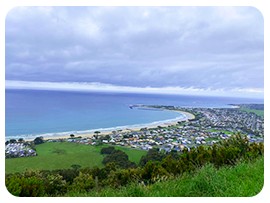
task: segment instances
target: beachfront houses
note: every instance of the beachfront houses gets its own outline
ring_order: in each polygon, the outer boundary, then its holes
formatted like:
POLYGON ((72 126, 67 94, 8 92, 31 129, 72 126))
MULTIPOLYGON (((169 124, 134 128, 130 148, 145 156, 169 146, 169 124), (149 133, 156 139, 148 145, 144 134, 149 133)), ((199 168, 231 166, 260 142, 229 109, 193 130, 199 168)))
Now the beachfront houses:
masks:
MULTIPOLYGON (((177 151, 181 151, 202 145, 212 145, 216 143, 220 140, 228 139, 233 133, 239 132, 242 134, 247 135, 247 138, 252 142, 263 142, 264 128, 264 122, 263 118, 253 113, 244 112, 237 109, 216 108, 190 108, 170 107, 181 111, 185 111, 190 113, 196 115, 196 118, 180 122, 176 124, 164 127, 143 128, 137 131, 129 130, 120 130, 114 131, 108 135, 104 136, 103 137, 101 132, 100 135, 86 138, 76 137, 69 138, 61 141, 71 142, 89 145, 93 145, 106 144, 124 146, 144 150, 148 150, 155 147, 162 151, 169 152, 173 150, 177 151)), ((6 146, 6 157, 23 156, 33 156, 37 154, 32 150, 21 144, 18 143, 6 146)))
POLYGON ((36 151, 27 144, 25 143, 10 143, 5 146, 5 158, 9 158, 22 157, 36 156, 37 155, 36 151))

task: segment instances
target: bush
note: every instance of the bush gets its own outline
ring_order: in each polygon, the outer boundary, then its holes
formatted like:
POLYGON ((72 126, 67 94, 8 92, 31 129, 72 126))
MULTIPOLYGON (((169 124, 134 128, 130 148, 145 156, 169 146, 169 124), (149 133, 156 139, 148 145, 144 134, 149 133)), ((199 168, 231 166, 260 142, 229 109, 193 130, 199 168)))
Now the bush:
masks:
POLYGON ((103 154, 109 154, 114 153, 112 152, 116 149, 114 147, 110 146, 108 147, 102 148, 100 153, 103 154))
POLYGON ((143 181, 147 183, 152 183, 161 180, 163 180, 170 176, 170 175, 166 169, 164 169, 160 163, 156 162, 154 162, 150 161, 142 168, 141 175, 143 181))
POLYGON ((141 178, 140 170, 138 169, 123 169, 112 172, 109 176, 107 182, 107 184, 113 187, 118 187, 126 185, 133 182, 138 182, 141 178))
POLYGON ((102 162, 105 165, 111 163, 115 163, 117 167, 124 168, 136 167, 136 164, 133 162, 129 161, 128 156, 126 153, 120 150, 115 150, 110 154, 109 154, 105 157, 104 158, 102 162))
POLYGON ((20 183, 21 179, 19 176, 15 175, 11 176, 7 177, 9 178, 6 177, 6 187, 9 192, 13 195, 16 196, 20 196, 22 189, 22 187, 20 183))
POLYGON ((70 188, 70 190, 80 192, 88 192, 92 189, 94 188, 95 184, 95 182, 92 176, 93 175, 87 174, 81 172, 80 171, 79 176, 78 176, 74 179, 73 183, 70 188))
POLYGON ((34 140, 34 144, 36 145, 44 143, 43 137, 36 137, 34 140))
POLYGON ((52 195, 63 194, 67 192, 67 186, 66 182, 61 175, 57 174, 51 174, 47 176, 46 176, 44 180, 44 182, 46 193, 52 195))
POLYGON ((162 161, 163 158, 165 158, 165 155, 160 153, 158 149, 156 148, 152 148, 154 149, 150 149, 145 156, 142 156, 141 161, 140 159, 139 165, 142 166, 146 165, 147 162, 152 161, 162 161))

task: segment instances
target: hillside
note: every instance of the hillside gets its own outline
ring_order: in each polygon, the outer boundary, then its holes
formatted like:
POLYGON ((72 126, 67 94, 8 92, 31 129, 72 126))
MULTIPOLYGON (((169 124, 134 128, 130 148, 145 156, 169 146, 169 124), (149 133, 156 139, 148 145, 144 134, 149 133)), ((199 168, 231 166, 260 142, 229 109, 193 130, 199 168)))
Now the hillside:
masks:
POLYGON ((246 197, 253 196, 259 193, 263 187, 264 179, 264 158, 261 157, 251 162, 241 162, 233 167, 228 167, 228 166, 217 169, 212 165, 208 164, 195 172, 191 174, 186 173, 180 177, 170 180, 158 182, 148 186, 133 184, 117 189, 107 188, 97 192, 95 191, 87 193, 68 193, 67 196, 88 196, 108 197, 112 196, 129 197, 198 197, 209 197, 246 197))
MULTIPOLYGON (((264 149, 264 143, 250 143, 246 137, 237 134, 227 139, 212 146, 204 147, 202 146, 188 150, 183 150, 180 154, 175 151, 168 153, 161 152, 157 149, 152 149, 142 156, 138 164, 130 161, 128 153, 135 153, 131 151, 124 152, 113 147, 108 147, 100 149, 100 156, 104 156, 103 163, 105 167, 78 167, 78 163, 74 163, 74 165, 67 168, 56 170, 30 170, 20 173, 6 174, 6 186, 9 192, 16 196, 107 196, 252 196, 258 193, 261 189, 263 185, 264 175, 263 159, 264 149)), ((72 154, 64 153, 58 147, 58 150, 48 150, 48 152, 57 154, 59 163, 62 162, 60 158, 72 156, 72 154)), ((87 158, 94 159, 90 155, 82 158, 87 158)))

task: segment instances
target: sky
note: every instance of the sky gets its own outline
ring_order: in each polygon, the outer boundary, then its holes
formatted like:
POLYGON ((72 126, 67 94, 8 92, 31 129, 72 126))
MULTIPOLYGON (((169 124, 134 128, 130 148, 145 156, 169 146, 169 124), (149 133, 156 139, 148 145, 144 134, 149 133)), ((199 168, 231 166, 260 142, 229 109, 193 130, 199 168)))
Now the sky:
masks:
POLYGON ((6 82, 6 88, 50 89, 112 91, 157 93, 203 95, 250 97, 263 98, 264 88, 264 30, 263 17, 259 10, 253 7, 16 7, 9 12, 6 18, 6 66, 5 70, 6 82))

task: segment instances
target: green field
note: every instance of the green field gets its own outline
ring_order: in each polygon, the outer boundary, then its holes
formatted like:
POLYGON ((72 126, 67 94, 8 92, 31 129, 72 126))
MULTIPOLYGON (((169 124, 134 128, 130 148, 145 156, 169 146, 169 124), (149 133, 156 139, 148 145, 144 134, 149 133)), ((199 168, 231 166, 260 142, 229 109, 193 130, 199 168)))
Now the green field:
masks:
MULTIPOLYGON (((71 168, 71 165, 76 164, 82 167, 92 167, 96 166, 101 167, 103 166, 102 161, 104 156, 100 154, 100 150, 108 145, 97 146, 93 146, 73 143, 61 142, 53 143, 46 143, 36 146, 38 156, 33 157, 29 157, 17 158, 6 159, 6 163, 5 167, 6 173, 23 172, 28 169, 29 170, 39 170, 46 169, 51 170, 56 169, 71 168)), ((120 149, 128 154, 130 160, 136 163, 138 163, 141 157, 146 154, 146 151, 138 150, 119 146, 115 146, 116 149, 120 149)))
POLYGON ((244 107, 240 108, 240 110, 245 111, 249 113, 250 112, 252 112, 258 115, 259 116, 264 117, 264 110, 257 110, 255 109, 243 108, 244 107))
POLYGON ((233 132, 225 130, 224 130, 210 129, 205 131, 212 132, 219 132, 227 134, 233 134, 233 132))
POLYGON ((209 164, 205 166, 193 173, 187 173, 177 178, 170 180, 158 182, 148 186, 141 185, 134 183, 118 189, 110 188, 104 189, 98 192, 94 191, 87 193, 70 193, 66 196, 88 196, 109 197, 113 196, 122 197, 248 197, 256 195, 260 192, 263 187, 264 181, 264 158, 262 156, 256 160, 251 162, 241 162, 233 167, 222 167, 218 169, 209 164))

